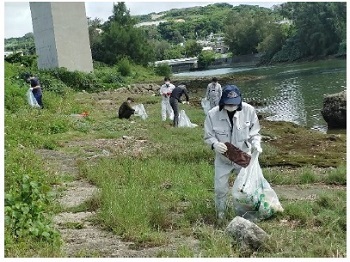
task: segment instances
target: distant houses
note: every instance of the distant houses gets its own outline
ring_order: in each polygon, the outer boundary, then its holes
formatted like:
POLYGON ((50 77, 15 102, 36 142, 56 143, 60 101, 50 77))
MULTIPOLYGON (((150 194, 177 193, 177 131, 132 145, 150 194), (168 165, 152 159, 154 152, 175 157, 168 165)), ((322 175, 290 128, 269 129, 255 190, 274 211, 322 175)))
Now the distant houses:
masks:
POLYGON ((13 54, 17 53, 21 53, 19 54, 23 55, 23 52, 21 51, 4 51, 4 57, 6 57, 13 54))

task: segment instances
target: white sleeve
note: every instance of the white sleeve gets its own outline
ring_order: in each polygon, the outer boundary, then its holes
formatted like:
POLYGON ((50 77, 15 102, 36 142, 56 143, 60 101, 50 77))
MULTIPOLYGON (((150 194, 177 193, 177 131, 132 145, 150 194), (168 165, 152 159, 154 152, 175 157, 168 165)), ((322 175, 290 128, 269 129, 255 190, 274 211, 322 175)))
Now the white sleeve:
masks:
POLYGON ((249 132, 249 141, 251 144, 255 144, 256 143, 260 144, 261 140, 260 129, 261 129, 257 114, 256 113, 255 108, 251 113, 251 126, 249 132))
POLYGON ((206 92, 206 98, 209 99, 209 95, 210 87, 211 84, 208 84, 206 92))
POLYGON ((218 141, 216 137, 214 132, 211 117, 208 113, 205 119, 204 126, 204 142, 210 146, 218 141))

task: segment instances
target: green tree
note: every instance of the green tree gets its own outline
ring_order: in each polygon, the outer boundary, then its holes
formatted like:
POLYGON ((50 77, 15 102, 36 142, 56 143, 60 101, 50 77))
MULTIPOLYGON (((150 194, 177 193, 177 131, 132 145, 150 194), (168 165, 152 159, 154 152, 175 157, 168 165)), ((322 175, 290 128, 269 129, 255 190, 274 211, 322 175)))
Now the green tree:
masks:
POLYGON ((177 28, 176 23, 174 22, 167 22, 163 23, 160 23, 158 26, 158 31, 162 37, 164 39, 168 41, 169 42, 176 44, 180 43, 184 41, 184 37, 183 36, 177 28))
POLYGON ((212 51, 203 51, 199 54, 198 59, 198 68, 203 69, 207 69, 211 63, 212 64, 215 60, 215 53, 212 51))
POLYGON ((199 55, 203 47, 194 40, 190 40, 186 42, 185 47, 185 52, 187 57, 194 57, 199 55))
POLYGON ((176 45, 172 47, 171 48, 166 50, 164 54, 164 58, 167 60, 168 59, 174 59, 181 58, 185 57, 184 52, 185 54, 185 50, 184 47, 179 45, 176 45))
POLYGON ((227 26, 225 28, 225 41, 233 55, 243 55, 247 54, 258 53, 258 47, 261 42, 270 34, 269 30, 274 22, 274 17, 268 13, 265 9, 251 10, 244 10, 240 12, 233 10, 229 15, 226 22, 227 26))
POLYGON ((282 4, 280 10, 281 14, 293 21, 295 29, 294 33, 290 37, 294 42, 298 44, 299 51, 303 57, 316 56, 322 56, 336 53, 339 49, 341 43, 345 41, 346 13, 346 2, 289 2, 282 4))
POLYGON ((270 62, 274 55, 280 51, 285 43, 286 40, 288 35, 288 26, 286 26, 279 24, 275 23, 271 23, 266 27, 266 31, 265 31, 263 40, 259 43, 257 48, 258 52, 262 54, 260 61, 261 64, 268 63, 270 62))
POLYGON ((154 54, 153 49, 147 40, 145 32, 140 28, 135 27, 136 20, 131 17, 128 10, 127 10, 124 2, 121 2, 113 6, 113 15, 109 17, 109 19, 103 26, 103 32, 101 35, 101 40, 94 44, 93 53, 93 59, 111 65, 115 64, 122 59, 126 58, 138 64, 147 66, 149 62, 154 61, 154 54))
POLYGON ((155 56, 155 60, 157 60, 158 61, 167 59, 166 56, 166 54, 167 50, 171 49, 171 44, 164 40, 159 41, 153 40, 151 40, 150 43, 154 48, 155 56))

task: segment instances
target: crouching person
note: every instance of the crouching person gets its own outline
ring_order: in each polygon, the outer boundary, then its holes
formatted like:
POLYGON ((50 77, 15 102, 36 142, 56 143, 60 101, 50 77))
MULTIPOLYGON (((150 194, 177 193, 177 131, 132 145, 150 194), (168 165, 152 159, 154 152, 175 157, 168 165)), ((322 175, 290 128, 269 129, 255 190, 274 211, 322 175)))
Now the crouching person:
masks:
POLYGON ((118 113, 118 117, 121 119, 125 118, 126 119, 130 119, 131 115, 132 115, 136 112, 135 111, 131 106, 131 103, 135 101, 132 98, 128 97, 126 101, 123 102, 119 108, 118 113))

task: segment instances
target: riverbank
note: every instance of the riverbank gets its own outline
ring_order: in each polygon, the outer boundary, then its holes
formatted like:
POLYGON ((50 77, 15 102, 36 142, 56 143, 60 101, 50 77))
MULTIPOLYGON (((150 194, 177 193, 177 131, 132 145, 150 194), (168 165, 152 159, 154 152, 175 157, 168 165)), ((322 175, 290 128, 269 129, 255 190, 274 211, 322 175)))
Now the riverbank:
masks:
MULTIPOLYGON (((121 120, 116 117, 116 110, 127 96, 115 93, 78 93, 74 99, 76 103, 84 106, 93 105, 88 117, 79 120, 80 125, 84 123, 88 124, 89 132, 82 136, 61 137, 59 141, 60 147, 54 150, 40 151, 44 159, 50 159, 51 167, 49 172, 60 172, 57 167, 67 166, 61 176, 67 173, 76 178, 66 184, 67 189, 60 199, 63 207, 62 212, 55 216, 56 224, 62 234, 64 242, 62 252, 71 257, 82 256, 91 257, 244 257, 253 255, 229 243, 228 239, 220 233, 223 229, 216 227, 212 198, 212 190, 213 154, 201 140, 204 115, 201 109, 193 104, 181 106, 188 114, 192 122, 198 124, 198 128, 172 128, 170 121, 164 123, 160 121, 160 110, 159 97, 145 94, 133 94, 135 102, 144 104, 149 117, 145 120, 133 116, 131 120, 121 120), (211 248, 205 245, 210 242, 211 248), (54 157, 59 152, 60 157, 54 157)), ((318 202, 325 198, 329 201, 332 195, 344 196, 345 188, 345 162, 346 150, 345 135, 325 135, 285 122, 274 122, 261 120, 263 140, 262 144, 263 150, 260 161, 265 176, 276 190, 286 212, 272 219, 258 224, 271 235, 278 237, 280 244, 276 245, 276 241, 272 239, 267 244, 270 248, 259 250, 253 254, 258 257, 276 257, 303 256, 306 250, 300 247, 300 242, 291 241, 298 234, 303 234, 305 243, 314 242, 317 237, 319 245, 325 247, 335 242, 333 238, 330 243, 321 233, 328 224, 322 220, 319 232, 312 231, 314 218, 320 219, 325 212, 335 212, 323 207, 317 212, 318 202), (305 210, 311 205, 315 205, 315 213, 305 215, 305 210), (300 212, 293 209, 296 205, 300 207, 300 212), (279 245, 287 246, 281 252, 279 245)), ((312 256, 319 256, 316 246, 305 245, 312 256)), ((332 256, 336 250, 328 250, 323 256, 332 256)), ((336 247, 343 251, 343 243, 337 242, 336 247)), ((341 250, 338 256, 345 256, 341 250)), ((340 222, 345 222, 342 214, 340 222)), ((338 235, 337 239, 343 239, 338 235)))
POLYGON ((346 214, 345 210, 346 196, 346 136, 320 134, 290 123, 261 120, 264 150, 260 160, 264 175, 279 195, 286 212, 258 225, 274 238, 268 242, 268 248, 247 254, 229 240, 216 225, 213 197, 213 153, 202 141, 204 113, 194 92, 189 105, 179 105, 186 111, 192 122, 199 125, 195 128, 172 128, 171 121, 162 122, 160 116, 160 97, 153 92, 122 92, 114 90, 94 93, 75 92, 60 96, 49 91, 45 91, 45 110, 38 110, 23 106, 13 111, 6 110, 6 157, 5 194, 13 193, 17 202, 6 201, 6 212, 14 211, 19 204, 28 206, 32 216, 37 215, 38 206, 36 201, 26 202, 14 193, 22 192, 23 176, 27 176, 34 194, 40 193, 39 201, 49 189, 56 199, 47 198, 47 207, 40 201, 40 214, 54 214, 53 224, 63 242, 51 240, 56 238, 45 222, 39 221, 45 225, 45 241, 33 237, 12 238, 11 229, 19 226, 23 235, 30 230, 22 224, 26 217, 6 223, 5 252, 7 257, 245 257, 301 257, 306 254, 316 257, 343 257, 346 253, 346 214), (143 103, 149 116, 146 120, 133 116, 130 121, 117 118, 117 108, 131 95, 137 104, 143 103), (76 117, 83 112, 88 112, 84 117, 76 117))

